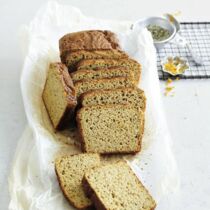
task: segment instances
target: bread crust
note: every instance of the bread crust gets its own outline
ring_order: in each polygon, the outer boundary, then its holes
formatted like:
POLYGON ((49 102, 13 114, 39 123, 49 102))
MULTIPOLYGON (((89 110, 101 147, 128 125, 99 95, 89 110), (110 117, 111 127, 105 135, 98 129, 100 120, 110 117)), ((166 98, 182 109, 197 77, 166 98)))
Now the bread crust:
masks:
POLYGON ((116 74, 118 74, 117 76, 111 76, 111 74, 110 75, 109 77, 107 73, 107 76, 95 78, 93 79, 109 79, 119 77, 130 77, 134 82, 134 77, 133 72, 128 69, 129 68, 114 67, 112 68, 106 69, 90 70, 82 70, 76 71, 71 73, 71 76, 74 82, 76 82, 84 80, 92 80, 92 78, 80 79, 74 79, 74 76, 78 74, 90 74, 88 73, 93 74, 105 74, 107 72, 111 73, 116 74), (114 73, 119 71, 123 73, 122 74, 121 76, 119 73, 114 73))
POLYGON ((137 82, 139 82, 141 74, 141 66, 136 60, 129 58, 124 58, 120 59, 89 59, 81 60, 77 65, 77 70, 88 69, 96 70, 97 69, 101 69, 105 67, 100 67, 99 63, 107 67, 106 68, 114 67, 118 67, 122 65, 129 67, 129 64, 133 64, 135 66, 135 70, 133 70, 134 76, 134 80, 137 82))
POLYGON ((120 48, 117 37, 116 36, 113 32, 105 30, 85 30, 87 31, 83 31, 71 33, 64 35, 59 41, 59 45, 61 61, 65 64, 67 54, 74 51, 79 50, 100 50, 104 49, 105 50, 112 49, 116 49, 120 50, 120 48))
POLYGON ((108 49, 103 49, 99 50, 79 50, 72 52, 67 53, 65 60, 65 62, 70 72, 74 72, 76 69, 77 64, 82 60, 85 59, 117 59, 128 58, 128 55, 124 52, 120 50, 112 49, 106 50, 108 49))
MULTIPOLYGON (((144 114, 142 111, 138 111, 141 113, 141 117, 142 127, 140 125, 140 135, 138 139, 138 144, 136 150, 130 151, 122 151, 124 150, 118 151, 109 152, 105 151, 100 151, 100 154, 135 154, 139 152, 140 152, 141 148, 142 139, 144 131, 144 123, 145 119, 144 114)), ((83 134, 83 130, 81 121, 81 117, 80 116, 83 110, 87 108, 88 107, 83 107, 77 111, 76 118, 77 126, 79 133, 80 140, 81 142, 81 146, 82 152, 90 153, 94 153, 96 151, 89 151, 86 146, 85 139, 83 134)), ((116 105, 97 105, 96 104, 95 108, 102 108, 106 107, 107 108, 111 107, 112 108, 116 106, 116 105)), ((125 107, 131 107, 128 105, 117 105, 118 107, 120 106, 125 107)))
POLYGON ((100 200, 99 196, 97 196, 97 195, 92 188, 91 185, 90 185, 84 175, 82 182, 83 188, 88 198, 90 198, 90 199, 93 203, 96 208, 96 210, 107 210, 106 208, 100 200))
MULTIPOLYGON (((71 205, 76 208, 82 210, 93 210, 94 208, 93 204, 89 206, 83 206, 83 207, 76 205, 73 201, 69 199, 65 191, 63 186, 62 185, 60 178, 58 174, 58 172, 56 168, 56 165, 55 167, 55 171, 59 185, 62 192, 64 196, 68 201, 70 204, 71 205)), ((69 155, 69 156, 73 156, 76 154, 71 154, 73 155, 69 155)), ((99 157, 100 159, 100 154, 99 157)), ((65 156, 67 156, 66 154, 65 156)))
MULTIPOLYGON (((82 185, 84 190, 86 194, 90 199, 93 203, 95 206, 97 210, 110 210, 106 208, 103 203, 100 199, 100 198, 94 190, 90 183, 88 181, 85 174, 82 181, 82 185)), ((137 178, 138 182, 151 197, 154 202, 154 206, 150 208, 150 210, 154 210, 156 207, 156 203, 152 197, 149 192, 141 182, 132 169, 127 163, 125 160, 123 160, 116 163, 112 163, 108 165, 115 165, 121 163, 128 165, 126 166, 129 167, 132 174, 137 178)), ((96 168, 98 167, 95 167, 92 169, 96 168)))
POLYGON ((83 131, 80 121, 82 119, 80 117, 81 109, 79 109, 76 114, 76 119, 78 131, 79 131, 78 134, 81 144, 81 148, 82 152, 86 152, 86 148, 83 133, 82 135, 83 131))
MULTIPOLYGON (((115 77, 111 78, 107 78, 97 79, 91 80, 91 83, 95 82, 96 83, 103 83, 101 84, 108 82, 118 81, 120 82, 127 81, 127 82, 130 86, 128 87, 133 87, 135 86, 135 82, 134 82, 133 78, 125 77, 115 77)), ((81 94, 78 95, 77 89, 77 85, 78 86, 83 83, 86 82, 88 82, 89 84, 90 80, 81 80, 74 83, 74 84, 76 92, 77 98, 79 98, 81 94)), ((90 91, 89 89, 88 91, 90 91)))
MULTIPOLYGON (((82 94, 81 95, 79 99, 78 103, 82 105, 80 106, 85 106, 83 102, 85 98, 89 96, 93 97, 97 95, 98 94, 104 94, 112 92, 114 90, 100 89, 98 90, 91 90, 82 94)), ((124 90, 131 91, 136 91, 140 93, 144 99, 144 104, 142 109, 140 109, 144 112, 145 112, 146 106, 146 97, 144 91, 136 87, 130 87, 132 88, 126 87, 124 88, 117 88, 116 90, 120 91, 119 92, 124 90)))
MULTIPOLYGON (((74 116, 74 111, 77 104, 76 94, 73 82, 68 72, 68 71, 67 67, 63 64, 58 62, 54 63, 51 63, 49 67, 49 69, 54 68, 58 71, 63 87, 66 95, 67 105, 67 106, 63 113, 62 118, 61 116, 59 123, 56 125, 58 126, 53 125, 56 130, 62 130, 73 116, 74 116)), ((49 111, 45 102, 43 94, 47 83, 47 78, 45 84, 44 89, 42 95, 43 101, 45 105, 46 109, 48 113, 48 116, 50 116, 49 111)), ((51 123, 52 121, 50 117, 51 123)))
POLYGON ((88 208, 86 207, 78 207, 77 204, 76 206, 74 202, 69 199, 63 187, 59 176, 57 170, 55 166, 55 171, 57 178, 60 188, 61 189, 64 196, 68 201, 70 204, 71 205, 76 208, 81 210, 85 210, 88 208))

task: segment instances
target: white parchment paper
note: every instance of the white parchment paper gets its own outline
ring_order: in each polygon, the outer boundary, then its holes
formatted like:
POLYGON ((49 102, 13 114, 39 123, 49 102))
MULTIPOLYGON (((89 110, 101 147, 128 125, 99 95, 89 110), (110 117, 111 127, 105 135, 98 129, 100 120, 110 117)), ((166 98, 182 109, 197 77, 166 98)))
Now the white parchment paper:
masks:
POLYGON ((31 23, 23 28, 21 35, 22 45, 25 57, 21 78, 21 87, 25 110, 29 123, 22 137, 19 141, 9 179, 9 185, 11 197, 9 210, 60 210, 73 209, 64 198, 58 184, 54 170, 54 160, 57 155, 64 154, 80 153, 80 149, 76 145, 76 133, 67 131, 59 133, 54 132, 46 112, 41 96, 46 77, 46 72, 50 62, 59 61, 58 39, 65 34, 70 32, 88 29, 107 29, 117 33, 123 49, 132 57, 139 61, 142 65, 142 77, 139 85, 145 92, 147 99, 147 104, 145 128, 142 151, 138 155, 125 157, 135 172, 154 197, 157 203, 169 193, 173 191, 177 188, 179 180, 175 162, 171 150, 171 141, 165 120, 161 104, 159 83, 156 66, 156 57, 151 36, 147 30, 135 28, 135 30, 130 30, 130 22, 119 22, 100 20, 86 17, 77 9, 70 6, 62 5, 55 2, 48 2, 37 14, 31 23))

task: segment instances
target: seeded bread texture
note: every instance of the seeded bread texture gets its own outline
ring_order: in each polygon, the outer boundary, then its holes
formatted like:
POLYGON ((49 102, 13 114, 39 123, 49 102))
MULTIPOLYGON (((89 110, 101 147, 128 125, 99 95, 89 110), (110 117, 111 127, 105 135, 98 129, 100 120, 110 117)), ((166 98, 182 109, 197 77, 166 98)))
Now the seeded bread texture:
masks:
POLYGON ((90 80, 85 80, 79 81, 74 83, 76 92, 77 98, 79 98, 81 94, 91 90, 102 89, 111 89, 127 87, 135 87, 134 82, 131 78, 121 77, 116 77, 118 78, 104 79, 96 79, 89 81, 90 80))
POLYGON ((68 53, 66 57, 66 61, 65 61, 68 68, 70 72, 75 71, 77 63, 84 59, 116 59, 127 58, 128 56, 127 54, 122 51, 117 50, 113 49, 108 49, 110 50, 79 50, 74 52, 68 53))
POLYGON ((148 191, 134 173, 127 163, 122 161, 114 164, 109 164, 93 168, 85 173, 83 180, 83 186, 87 194, 93 202, 97 210, 155 210, 156 204, 154 200, 148 191))
POLYGON ((71 52, 73 52, 79 50, 107 50, 116 49, 120 50, 120 48, 117 37, 116 36, 113 32, 109 31, 95 30, 90 30, 86 31, 83 31, 71 33, 64 35, 59 41, 59 45, 61 60, 64 63, 66 63, 66 56, 71 52))
POLYGON ((97 90, 89 91, 81 95, 81 97, 80 101, 83 107, 84 106, 104 105, 111 104, 129 104, 133 106, 137 109, 142 110, 144 113, 146 106, 146 98, 143 90, 142 90, 138 88, 117 88, 119 89, 107 90, 97 90))
POLYGON ((92 70, 84 70, 76 71, 72 73, 71 72, 71 77, 73 81, 74 82, 82 80, 102 79, 105 78, 122 77, 128 77, 132 79, 133 81, 134 75, 133 77, 133 72, 128 69, 124 68, 114 67, 115 68, 107 69, 101 69, 96 71, 92 70))
POLYGON ((139 152, 141 148, 141 144, 144 128, 144 112, 140 111, 133 107, 126 105, 100 105, 96 106, 82 107, 77 113, 76 119, 79 131, 81 136, 82 148, 83 152, 90 152, 103 154, 126 153, 135 153, 139 152))
POLYGON ((48 70, 47 77, 42 96, 45 106, 48 112, 50 118, 55 129, 59 129, 63 128, 72 117, 77 103, 74 86, 70 76, 67 68, 64 64, 58 63, 51 63, 48 70))
POLYGON ((82 179, 84 175, 85 171, 89 170, 93 167, 99 166, 100 162, 100 158, 98 154, 77 154, 79 155, 64 156, 57 159, 56 158, 55 169, 60 186, 65 196, 68 200, 75 208, 80 209, 86 209, 91 206, 92 206, 92 202, 86 196, 83 189, 82 184, 82 179))
POLYGON ((77 65, 77 70, 81 70, 86 69, 86 70, 91 69, 89 70, 94 70, 102 68, 120 67, 126 67, 130 69, 133 73, 134 75, 134 79, 137 83, 140 79, 141 71, 141 65, 136 61, 130 58, 127 58, 123 59, 91 59, 81 60, 77 65))

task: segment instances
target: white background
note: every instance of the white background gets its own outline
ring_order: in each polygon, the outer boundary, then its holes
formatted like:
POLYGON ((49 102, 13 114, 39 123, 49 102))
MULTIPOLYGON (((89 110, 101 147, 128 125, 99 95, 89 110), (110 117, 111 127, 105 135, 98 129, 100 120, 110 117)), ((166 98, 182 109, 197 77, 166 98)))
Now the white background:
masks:
MULTIPOLYGON (((170 198, 165 204, 168 210, 210 210, 210 80, 185 80, 173 82, 175 97, 168 97, 164 96, 165 83, 161 81, 161 92, 166 116, 173 141, 173 145, 172 149, 175 155, 181 179, 181 190, 178 196, 170 198)), ((8 209, 9 198, 7 180, 12 159, 18 140, 27 124, 21 97, 19 81, 22 64, 21 50, 18 41, 18 32, 21 25, 26 24, 33 18, 39 8, 46 1, 40 0, 33 1, 25 0, 0 0, 0 210, 4 210, 8 209)), ((174 12, 181 11, 180 20, 202 21, 210 21, 210 16, 208 0, 173 0, 169 1, 159 0, 108 0, 104 1, 96 0, 68 0, 59 2, 79 7, 85 15, 107 19, 126 20, 135 21, 141 17, 161 14, 167 12, 174 12)))

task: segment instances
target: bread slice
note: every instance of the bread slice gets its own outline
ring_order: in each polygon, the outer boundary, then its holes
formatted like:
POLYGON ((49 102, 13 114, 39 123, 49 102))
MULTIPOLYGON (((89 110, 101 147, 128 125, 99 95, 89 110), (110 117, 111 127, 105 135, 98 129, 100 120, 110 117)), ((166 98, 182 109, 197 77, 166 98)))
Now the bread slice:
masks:
POLYGON ((69 52, 73 52, 79 50, 105 50, 116 49, 120 50, 120 48, 117 37, 116 36, 113 32, 109 31, 95 30, 86 30, 88 31, 83 31, 71 33, 64 35, 59 41, 59 45, 61 60, 64 64, 66 61, 66 56, 69 52))
POLYGON ((116 68, 106 69, 101 69, 96 71, 92 70, 83 70, 72 72, 71 75, 73 82, 79 81, 82 80, 102 79, 104 78, 121 77, 127 77, 132 78, 133 81, 134 75, 133 77, 133 72, 128 69, 119 67, 114 67, 116 68))
POLYGON ((118 88, 120 89, 106 90, 96 90, 90 91, 81 95, 81 102, 82 106, 91 106, 98 105, 117 104, 129 104, 140 110, 145 111, 146 105, 146 98, 143 90, 142 90, 138 88, 118 88))
POLYGON ((108 78, 102 79, 94 79, 90 81, 89 80, 85 80, 79 81, 74 83, 77 97, 80 97, 81 94, 91 90, 102 89, 111 89, 127 87, 134 87, 135 85, 133 80, 131 79, 133 78, 119 77, 115 77, 117 78, 113 78, 107 79, 108 78))
POLYGON ((55 129, 60 129, 64 127, 69 121, 73 115, 75 107, 76 107, 77 103, 75 89, 67 68, 64 64, 58 63, 51 63, 48 70, 47 77, 42 96, 45 106, 48 112, 50 118, 55 129))
POLYGON ((78 50, 74 52, 70 52, 70 53, 66 55, 66 61, 65 59, 66 65, 67 65, 70 72, 75 71, 77 63, 84 59, 116 59, 127 58, 128 56, 127 54, 121 51, 114 49, 111 49, 107 50, 78 50))
POLYGON ((56 160, 55 165, 55 169, 61 190, 62 190, 65 196, 68 200, 75 208, 80 209, 85 209, 91 206, 92 202, 87 198, 84 192, 82 185, 82 179, 84 175, 85 171, 89 170, 93 167, 99 166, 100 162, 100 158, 98 154, 77 154, 79 155, 74 155, 61 157, 57 159, 56 160))
POLYGON ((136 61, 130 58, 127 58, 123 59, 91 59, 81 60, 77 65, 77 70, 82 70, 87 69, 85 70, 91 69, 89 70, 94 70, 102 68, 119 67, 126 67, 130 69, 133 72, 134 76, 134 80, 138 82, 140 80, 141 70, 141 65, 136 61))
POLYGON ((114 164, 109 164, 97 167, 90 170, 85 173, 83 180, 83 187, 87 194, 93 202, 97 210, 154 210, 156 206, 155 200, 151 196, 148 191, 143 185, 126 162, 122 161, 114 164))
POLYGON ((126 153, 135 153, 140 151, 141 147, 141 142, 144 130, 144 113, 138 110, 133 107, 126 105, 97 105, 99 106, 82 107, 77 113, 76 117, 78 128, 80 132, 82 144, 82 148, 83 152, 90 152, 103 154, 126 153))

